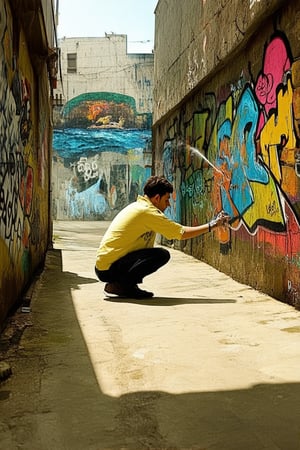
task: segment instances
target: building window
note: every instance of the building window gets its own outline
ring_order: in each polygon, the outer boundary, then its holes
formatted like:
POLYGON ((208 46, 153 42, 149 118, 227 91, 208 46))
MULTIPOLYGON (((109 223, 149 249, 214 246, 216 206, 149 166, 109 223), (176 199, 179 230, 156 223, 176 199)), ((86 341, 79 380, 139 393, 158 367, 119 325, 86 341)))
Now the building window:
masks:
POLYGON ((77 71, 77 54, 75 53, 68 53, 67 56, 67 72, 70 73, 76 73, 77 71))

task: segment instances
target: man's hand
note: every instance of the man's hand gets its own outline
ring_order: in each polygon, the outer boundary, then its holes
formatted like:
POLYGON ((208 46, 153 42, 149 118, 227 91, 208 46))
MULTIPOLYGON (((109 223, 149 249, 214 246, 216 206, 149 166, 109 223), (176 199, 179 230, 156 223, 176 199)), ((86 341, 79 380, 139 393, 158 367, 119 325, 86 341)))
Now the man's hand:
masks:
POLYGON ((210 230, 211 228, 223 225, 223 226, 227 226, 229 225, 230 215, 227 213, 223 211, 221 211, 216 217, 209 222, 209 226, 210 230))
POLYGON ((190 226, 182 226, 183 231, 181 240, 184 240, 196 237, 208 232, 212 230, 212 228, 223 225, 225 226, 229 225, 229 221, 231 218, 228 214, 223 211, 221 211, 216 217, 209 222, 201 225, 189 227, 190 226))

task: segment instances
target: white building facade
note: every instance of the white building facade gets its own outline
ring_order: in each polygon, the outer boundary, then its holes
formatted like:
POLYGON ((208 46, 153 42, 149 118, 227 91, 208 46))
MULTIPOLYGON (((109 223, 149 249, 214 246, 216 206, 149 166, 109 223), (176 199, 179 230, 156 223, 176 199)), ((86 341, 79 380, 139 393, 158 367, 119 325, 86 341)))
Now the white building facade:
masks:
POLYGON ((63 104, 82 94, 96 92, 107 92, 127 95, 135 99, 137 112, 141 114, 146 113, 152 113, 153 107, 153 87, 154 57, 153 53, 145 54, 127 54, 127 35, 107 34, 103 37, 88 37, 60 38, 58 44, 60 49, 61 75, 62 82, 58 84, 55 99, 56 104, 63 104))

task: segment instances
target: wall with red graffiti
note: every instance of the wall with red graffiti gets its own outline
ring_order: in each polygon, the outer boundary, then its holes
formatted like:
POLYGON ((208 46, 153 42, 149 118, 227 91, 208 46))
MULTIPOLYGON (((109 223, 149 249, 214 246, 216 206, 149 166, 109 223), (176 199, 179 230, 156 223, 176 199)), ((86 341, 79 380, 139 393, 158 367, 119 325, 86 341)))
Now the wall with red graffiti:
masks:
POLYGON ((1 107, 0 126, 0 259, 1 263, 0 278, 0 325, 11 308, 15 306, 28 285, 38 267, 42 264, 48 244, 49 212, 49 160, 50 116, 48 80, 46 64, 40 69, 38 82, 35 75, 26 39, 17 19, 13 17, 8 1, 0 1, 0 103, 1 107))
POLYGON ((185 98, 177 108, 154 124, 155 171, 166 176, 176 186, 170 214, 173 219, 186 224, 193 225, 206 222, 223 209, 231 215, 230 228, 220 229, 213 233, 177 246, 183 250, 206 261, 239 281, 246 283, 292 305, 300 307, 300 135, 300 54, 299 41, 300 31, 298 6, 287 2, 283 8, 252 31, 253 35, 223 66, 221 70, 217 70, 185 98))

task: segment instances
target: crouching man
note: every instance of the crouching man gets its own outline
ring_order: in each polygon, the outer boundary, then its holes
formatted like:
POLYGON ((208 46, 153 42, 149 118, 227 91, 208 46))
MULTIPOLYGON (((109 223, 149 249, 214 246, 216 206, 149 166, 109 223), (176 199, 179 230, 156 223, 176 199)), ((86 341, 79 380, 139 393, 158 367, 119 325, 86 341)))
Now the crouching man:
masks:
POLYGON ((153 293, 142 289, 137 286, 143 282, 144 277, 154 272, 168 262, 170 258, 170 253, 166 248, 154 247, 157 232, 168 239, 186 240, 203 234, 210 231, 214 228, 228 223, 229 216, 222 212, 216 218, 205 224, 191 227, 182 225, 171 220, 165 216, 164 211, 170 204, 170 195, 173 191, 173 186, 166 178, 158 176, 151 176, 147 181, 144 187, 144 196, 138 196, 137 200, 127 206, 114 218, 101 241, 97 254, 95 271, 100 281, 107 282, 104 289, 105 295, 136 299, 153 297, 153 293))

